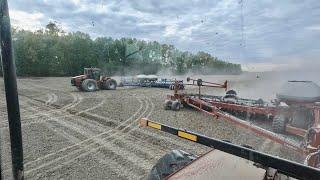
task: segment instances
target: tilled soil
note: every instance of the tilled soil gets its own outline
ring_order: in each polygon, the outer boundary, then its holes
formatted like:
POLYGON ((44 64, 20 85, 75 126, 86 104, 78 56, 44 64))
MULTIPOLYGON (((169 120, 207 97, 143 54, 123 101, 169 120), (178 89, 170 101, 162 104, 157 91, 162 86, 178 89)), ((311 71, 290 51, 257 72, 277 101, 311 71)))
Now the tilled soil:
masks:
MULTIPOLYGON (((18 80, 23 136, 25 175, 26 179, 144 179, 158 159, 170 150, 179 149, 199 155, 207 152, 209 148, 151 129, 142 128, 138 126, 137 120, 144 117, 172 126, 183 128, 217 138, 229 140, 237 144, 247 144, 256 149, 297 161, 302 161, 295 153, 286 148, 226 122, 222 119, 217 119, 199 112, 186 108, 179 111, 165 111, 162 106, 166 95, 173 92, 167 89, 145 88, 119 88, 113 91, 80 92, 70 85, 70 78, 24 78, 18 80)), ((1 91, 2 91, 0 108, 1 114, 0 128, 1 132, 1 148, 2 168, 5 180, 11 178, 11 160, 7 117, 3 84, 1 79, 1 91)), ((197 92, 193 87, 188 90, 197 92)), ((212 91, 204 88, 204 92, 212 91)), ((216 93, 223 93, 218 89, 216 93)))

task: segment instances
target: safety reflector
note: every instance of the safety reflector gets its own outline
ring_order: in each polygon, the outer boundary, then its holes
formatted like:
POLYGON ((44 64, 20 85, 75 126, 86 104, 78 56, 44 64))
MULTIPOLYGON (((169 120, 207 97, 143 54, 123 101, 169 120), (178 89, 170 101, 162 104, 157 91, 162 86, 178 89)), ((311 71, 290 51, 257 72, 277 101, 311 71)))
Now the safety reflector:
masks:
POLYGON ((158 124, 152 122, 148 122, 148 126, 153 128, 161 130, 161 126, 162 125, 158 124))
POLYGON ((182 131, 178 131, 178 136, 188 139, 193 141, 197 141, 197 136, 192 134, 187 133, 182 131))

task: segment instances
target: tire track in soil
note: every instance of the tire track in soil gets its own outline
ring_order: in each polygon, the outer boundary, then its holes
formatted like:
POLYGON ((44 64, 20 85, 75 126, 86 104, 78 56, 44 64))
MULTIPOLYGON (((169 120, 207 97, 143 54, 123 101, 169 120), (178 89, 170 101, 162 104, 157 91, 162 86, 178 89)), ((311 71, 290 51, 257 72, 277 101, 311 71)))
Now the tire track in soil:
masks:
MULTIPOLYGON (((43 111, 42 113, 43 108, 48 107, 50 107, 50 109, 45 111, 47 112, 45 113, 56 112, 60 112, 61 110, 62 109, 57 109, 57 107, 54 107, 53 104, 45 104, 45 101, 39 100, 29 96, 19 95, 22 97, 28 98, 27 103, 32 105, 36 104, 34 102, 42 103, 42 106, 37 106, 37 108, 33 108, 32 110, 36 113, 26 116, 24 116, 23 119, 26 120, 32 119, 39 118, 43 116, 43 111)), ((70 103, 70 104, 74 103, 74 100, 70 103)), ((69 105, 68 103, 66 106, 69 105)), ((77 99, 76 100, 77 102, 77 99)))
MULTIPOLYGON (((140 138, 146 140, 146 139, 150 139, 153 141, 148 141, 152 143, 161 141, 162 142, 161 144, 157 143, 156 143, 152 145, 156 145, 161 148, 162 147, 166 147, 162 149, 165 150, 176 148, 184 149, 186 148, 190 150, 194 149, 194 147, 191 142, 185 140, 181 140, 181 138, 171 137, 166 136, 169 134, 164 135, 165 133, 157 131, 141 128, 137 129, 138 125, 133 129, 129 131, 130 135, 138 137, 146 137, 144 138, 140 138), (163 146, 163 144, 167 144, 172 148, 167 148, 167 146, 163 146), (172 142, 173 140, 174 142, 174 143, 172 142)), ((152 100, 150 100, 151 103, 154 109, 155 106, 152 100)), ((152 114, 149 114, 145 117, 148 118, 152 114)))
MULTIPOLYGON (((21 111, 19 112, 23 112, 28 111, 24 109, 26 108, 30 108, 29 107, 27 103, 27 101, 23 96, 22 98, 20 94, 19 97, 19 106, 24 108, 19 110, 21 111)), ((1 104, 0 102, 1 110, 3 110, 6 114, 0 114, 0 116, 7 115, 7 112, 6 113, 7 108, 6 99, 1 99, 1 104)))
MULTIPOLYGON (((102 157, 106 156, 103 154, 107 153, 110 154, 106 157, 113 157, 112 160, 117 162, 118 166, 116 169, 122 168, 121 173, 122 175, 124 171, 129 171, 129 178, 132 179, 140 179, 139 177, 143 176, 147 173, 147 169, 152 166, 152 164, 144 158, 140 158, 140 157, 134 154, 130 154, 127 149, 114 149, 114 146, 110 145, 110 143, 113 143, 113 145, 117 145, 114 142, 120 138, 122 138, 123 134, 121 135, 116 137, 103 143, 102 143, 97 147, 74 158, 66 162, 65 162, 50 170, 50 172, 52 172, 59 168, 71 163, 75 160, 86 156, 94 152, 98 151, 97 154, 102 157), (101 154, 101 151, 105 153, 101 154)), ((146 109, 137 119, 126 126, 127 127, 128 127, 144 116, 148 108, 148 103, 146 109)), ((104 164, 108 164, 110 163, 110 159, 106 158, 98 158, 100 163, 104 164), (107 161, 103 163, 103 159, 107 159, 107 161)), ((153 108, 152 108, 147 116, 150 116, 153 110, 153 108)), ((110 135, 112 136, 106 137, 109 139, 114 136, 116 135, 114 134, 110 135)), ((150 102, 149 98, 146 102, 150 102)), ((122 129, 126 131, 126 128, 122 129)))
MULTIPOLYGON (((85 109, 79 112, 72 110, 70 106, 66 107, 65 110, 65 111, 58 110, 54 112, 60 114, 65 113, 69 113, 66 115, 64 114, 60 116, 56 114, 52 113, 51 109, 55 107, 49 106, 42 106, 35 103, 33 103, 33 106, 38 106, 38 108, 33 108, 36 109, 42 109, 43 112, 39 113, 40 114, 43 116, 47 117, 49 116, 53 116, 56 118, 63 118, 67 117, 72 118, 70 117, 82 115, 89 110, 93 110, 103 105, 105 101, 105 97, 101 97, 101 95, 99 95, 99 99, 102 99, 100 103, 90 108, 85 109), (51 113, 53 114, 48 114, 51 113)), ((80 97, 82 95, 77 95, 75 99, 74 103, 71 103, 73 107, 77 105, 82 102, 77 101, 79 100, 77 99, 82 99, 84 98, 80 97)), ((35 123, 46 122, 42 120, 37 120, 39 121, 34 121, 27 123, 22 124, 22 125, 26 125, 35 123)), ((34 101, 39 103, 38 101, 34 100, 34 101)), ((22 120, 26 121, 25 118, 22 120)), ((39 118, 38 116, 37 118, 39 118)))
MULTIPOLYGON (((101 106, 102 106, 105 101, 105 98, 100 98, 104 102, 100 102, 99 104, 81 111, 75 114, 72 112, 76 112, 77 111, 72 111, 71 107, 72 108, 76 106, 81 103, 83 99, 81 95, 75 95, 74 97, 74 101, 60 109, 58 109, 52 110, 52 106, 48 105, 42 106, 37 107, 39 108, 34 108, 31 110, 35 111, 39 111, 42 107, 42 109, 49 108, 49 110, 42 110, 46 112, 44 112, 36 113, 39 114, 32 117, 22 119, 22 126, 28 125, 36 123, 41 123, 49 120, 53 118, 52 117, 48 117, 50 118, 47 120, 43 120, 27 121, 27 120, 35 118, 40 118, 40 117, 44 118, 44 117, 53 116, 56 118, 70 118, 74 116, 81 115, 81 114, 90 110, 93 110, 101 106), (63 113, 66 112, 70 114, 59 116, 58 116, 54 114, 48 114, 51 113, 63 113), (23 122, 28 121, 25 123, 23 122)), ((5 125, 7 126, 1 126, 0 128, 7 128, 8 124, 5 125)), ((38 100, 30 99, 28 100, 32 100, 36 101, 38 100)), ((37 106, 39 105, 37 105, 33 103, 33 105, 37 106)))
MULTIPOLYGON (((146 161, 139 160, 141 161, 139 161, 140 163, 138 164, 148 164, 146 165, 142 165, 145 167, 149 167, 149 168, 151 167, 150 163, 149 163, 146 161)), ((152 112, 154 107, 152 107, 152 108, 151 112, 145 117, 149 117, 152 112)), ((125 131, 131 126, 128 126, 124 128, 124 132, 125 131)), ((163 151, 169 150, 168 149, 168 148, 166 145, 164 149, 163 151)), ((146 172, 142 173, 140 173, 141 177, 142 175, 144 176, 146 172)), ((152 106, 153 106, 154 106, 151 100, 148 101, 151 102, 152 106)), ((149 154, 152 154, 154 150, 152 152, 151 150, 149 154)), ((176 147, 178 146, 174 145, 172 146, 176 147)), ((157 161, 155 160, 151 161, 153 162, 157 161)), ((126 132, 127 134, 130 130, 126 132)), ((126 154, 124 153, 122 152, 122 154, 126 154)), ((141 118, 143 115, 142 113, 141 118)), ((140 140, 141 142, 141 139, 137 139, 140 140)), ((183 146, 186 144, 181 145, 183 146)), ((171 139, 169 138, 168 138, 169 140, 171 139)), ((138 119, 141 117, 137 118, 138 119)), ((163 143, 166 144, 168 143, 163 143)), ((133 128, 132 130, 134 130, 133 128)))
MULTIPOLYGON (((124 130, 123 134, 122 134, 111 141, 108 141, 108 144, 112 143, 125 150, 126 151, 120 150, 119 153, 113 153, 118 151, 116 149, 110 152, 114 152, 107 157, 111 156, 111 157, 115 156, 119 157, 117 162, 121 164, 125 167, 125 166, 134 167, 129 170, 131 171, 140 171, 140 173, 137 173, 134 179, 140 179, 146 175, 153 165, 163 154, 169 150, 168 145, 167 147, 168 142, 162 142, 162 144, 158 144, 160 148, 153 147, 154 143, 146 144, 146 140, 140 140, 143 138, 137 138, 133 136, 127 134, 130 130, 126 132, 124 130), (141 142, 141 146, 137 146, 133 144, 131 139, 129 142, 123 142, 126 136, 135 140, 134 143, 141 142), (136 158, 128 161, 122 158, 123 156, 128 157, 134 157, 136 158), (142 169, 133 165, 138 164, 143 167, 142 169), (151 147, 147 147, 146 145, 152 145, 151 147), (135 159, 138 157, 141 159, 139 160, 135 159), (144 146, 144 150, 140 149, 144 146), (135 163, 132 164, 132 162, 137 162, 135 163), (155 156, 155 154, 158 155, 159 156, 155 156), (127 153, 129 150, 129 154, 127 153)), ((68 164, 74 162, 74 160, 79 158, 84 157, 90 153, 80 155, 75 158, 71 159, 68 163, 64 163, 61 167, 63 167, 68 164)), ((104 158, 99 158, 98 157, 100 163, 105 164, 109 164, 111 159, 105 158, 108 161, 102 162, 104 158)), ((176 149, 177 145, 173 143, 169 143, 174 149, 176 149)), ((154 107, 152 107, 150 113, 145 117, 149 117, 152 112, 154 107)), ((107 151, 109 152, 113 146, 108 146, 107 151)), ((56 167, 54 170, 50 170, 51 173, 60 167, 56 167)), ((105 145, 102 147, 100 145, 99 149, 100 149, 107 146, 105 145)), ((158 141, 156 138, 152 138, 153 140, 158 141)), ((133 177, 131 174, 130 176, 131 180, 133 177)), ((131 130, 135 130, 136 126, 131 130)), ((149 98, 149 102, 153 103, 152 102, 149 98)), ((106 151, 105 148, 101 150, 106 151)), ((127 128, 129 127, 131 126, 127 126, 127 128)), ((144 136, 147 138, 151 138, 144 136)), ((126 130, 126 128, 123 129, 126 130)))
MULTIPOLYGON (((39 108, 35 108, 31 106, 27 102, 27 100, 23 100, 25 99, 20 97, 20 99, 18 100, 20 100, 19 104, 21 117, 21 122, 26 119, 25 118, 25 116, 21 115, 27 112, 30 113, 30 111, 37 112, 39 108)), ((9 123, 7 119, 7 113, 6 111, 2 114, 1 115, 2 117, 1 118, 5 120, 0 121, 0 129, 7 128, 8 128, 8 123, 9 123)))
POLYGON ((56 97, 55 93, 47 93, 48 100, 45 102, 45 105, 50 105, 55 102, 57 101, 57 95, 56 97))
MULTIPOLYGON (((117 144, 121 144, 124 147, 125 146, 128 148, 125 149, 129 150, 127 149, 131 150, 131 149, 126 146, 128 144, 130 143, 124 143, 116 139, 114 142, 117 144)), ((136 129, 137 128, 130 129, 130 127, 124 127, 124 131, 128 131, 125 133, 127 133, 136 129)), ((91 108, 90 107, 88 111, 88 109, 86 110, 81 111, 76 113, 76 115, 78 115, 84 112, 87 112, 93 109, 91 108)), ((139 142, 139 140, 141 141, 141 140, 142 139, 138 139, 135 137, 131 135, 130 136, 131 138, 136 140, 136 142, 139 142)), ((147 153, 143 152, 138 152, 143 155, 144 153, 144 155, 147 153)), ((161 151, 164 151, 169 148, 164 148, 162 149, 166 149, 161 151)), ((101 118, 101 116, 97 115, 98 118, 101 118)), ((149 154, 149 158, 151 154, 152 156, 152 152, 150 153, 149 154)), ((66 108, 70 107, 70 105, 68 106, 66 106, 66 108)), ((143 144, 144 144, 143 142, 145 141, 142 141, 142 145, 143 144)), ((152 151, 154 151, 154 147, 153 149, 152 151)), ((147 136, 144 137, 148 138, 147 136)), ((151 103, 153 102, 151 101, 150 101, 151 103)), ((150 162, 149 165, 150 167, 150 162)), ((71 104, 73 104, 72 102, 71 104)), ((157 136, 159 136, 158 134, 157 136)), ((169 137, 168 139, 170 139, 169 137)), ((132 147, 131 145, 130 147, 132 147)), ((140 156, 141 158, 141 155, 140 156)))
MULTIPOLYGON (((23 125, 29 125, 35 123, 44 123, 47 121, 55 120, 56 121, 60 119, 58 118, 74 118, 74 116, 78 116, 76 120, 73 125, 79 123, 83 125, 83 127, 86 127, 86 131, 89 126, 89 129, 94 129, 96 132, 98 127, 99 131, 103 132, 105 127, 98 125, 98 123, 90 121, 90 123, 87 119, 83 118, 81 120, 83 121, 79 121, 79 115, 84 115, 82 114, 90 110, 93 110, 101 106, 105 103, 106 99, 106 98, 98 94, 99 98, 101 101, 100 103, 90 108, 85 109, 79 112, 75 113, 73 113, 77 111, 72 111, 70 106, 67 107, 65 112, 70 113, 67 115, 58 116, 55 114, 50 114, 47 112, 51 110, 46 110, 46 112, 42 112, 42 115, 48 118, 47 120, 41 120, 29 122, 28 124, 24 123, 23 125)), ((75 105, 80 103, 79 101, 76 103, 72 103, 73 108, 75 105)), ((60 120, 60 123, 68 123, 68 121, 65 121, 61 122, 60 120)), ((57 111, 57 113, 64 113, 61 111, 57 111)), ((76 99, 80 99, 78 97, 77 95, 76 99)))
MULTIPOLYGON (((44 113, 44 111, 42 114, 50 119, 47 120, 49 120, 53 118, 50 116, 54 116, 56 118, 69 118, 74 119, 76 120, 75 123, 79 123, 86 124, 85 128, 90 127, 94 127, 96 131, 96 127, 97 128, 102 132, 105 131, 105 126, 101 126, 101 122, 99 123, 95 121, 92 121, 92 119, 89 120, 86 116, 91 116, 90 113, 88 113, 89 110, 93 110, 100 107, 105 103, 106 99, 106 97, 99 94, 98 95, 100 100, 101 98, 101 102, 96 105, 78 112, 77 111, 72 109, 69 107, 65 110, 67 111, 57 111, 58 114, 65 113, 69 113, 66 115, 62 114, 64 115, 59 116, 55 114, 44 113), (82 121, 78 121, 80 117, 82 121), (77 116, 76 119, 75 118, 75 116, 77 116)), ((39 123, 47 121, 45 120, 40 120, 36 122, 33 121, 28 124, 35 123, 39 123)), ((110 122, 110 119, 107 119, 107 122, 110 122)), ((105 123, 104 123, 102 124, 107 124, 105 123)))
MULTIPOLYGON (((24 173, 27 175, 34 171, 39 170, 40 170, 44 167, 48 166, 56 162, 57 162, 61 165, 59 167, 67 163, 69 163, 73 161, 74 159, 78 159, 80 156, 82 157, 84 153, 87 155, 88 154, 90 154, 88 152, 82 152, 83 149, 88 149, 90 145, 91 146, 101 142, 102 141, 96 138, 99 137, 103 135, 108 135, 113 131, 116 129, 110 129, 112 130, 108 130, 108 131, 98 135, 87 139, 77 144, 75 144, 64 149, 64 150, 68 149, 72 147, 80 146, 82 148, 75 151, 71 151, 72 154, 68 154, 55 159, 52 161, 47 162, 35 168, 31 169, 30 169, 24 173), (77 153, 80 152, 80 155, 76 154, 77 156, 68 161, 65 161, 61 164, 60 160, 64 159, 64 158, 74 154, 75 153, 77 153), (84 144, 84 142, 90 142, 90 144, 84 144), (93 140, 97 142, 91 142, 88 140, 93 140)), ((141 100, 139 99, 138 99, 140 102, 140 107, 136 113, 128 118, 127 120, 119 124, 116 128, 121 128, 122 124, 125 124, 135 117, 135 116, 139 114, 142 109, 143 109, 141 100)), ((97 147, 94 149, 89 149, 89 152, 93 152, 93 150, 97 150, 98 149, 97 147)), ((113 136, 117 134, 117 132, 114 133, 109 136, 113 136)), ((141 114, 143 115, 146 111, 147 109, 141 114)), ((99 144, 98 148, 99 147, 102 146, 99 144)), ((58 168, 56 167, 55 167, 56 170, 58 168)))
MULTIPOLYGON (((49 106, 50 109, 45 111, 47 112, 45 113, 52 113, 50 112, 57 113, 67 112, 71 114, 59 116, 54 115, 55 117, 59 117, 61 118, 66 117, 70 117, 79 115, 83 115, 83 113, 87 113, 90 114, 87 112, 95 109, 101 106, 105 103, 106 99, 106 97, 99 94, 98 93, 98 97, 96 97, 84 98, 83 96, 76 94, 77 95, 72 94, 73 98, 73 102, 72 102, 69 104, 65 105, 58 109, 51 109, 54 108, 58 108, 55 106, 49 106), (73 110, 71 109, 78 105, 83 101, 83 99, 102 99, 102 101, 98 104, 90 108, 85 109, 79 112, 73 110), (80 98, 81 100, 79 100, 80 98), (82 101, 80 102, 78 101, 82 101)), ((24 118, 24 120, 36 118, 40 118, 41 116, 45 116, 42 111, 39 113, 35 113, 37 114, 30 117, 24 118)), ((34 123, 38 123, 40 121, 38 121, 34 123)))
MULTIPOLYGON (((44 104, 44 106, 51 108, 45 112, 48 113, 58 113, 64 111, 66 111, 76 106, 82 102, 83 98, 82 96, 78 94, 70 93, 73 98, 72 102, 63 106, 59 107, 61 108, 53 107, 51 103, 50 105, 44 104), (53 109, 54 108, 56 109, 53 109)), ((38 118, 44 115, 42 111, 31 116, 24 118, 25 119, 31 119, 38 118)), ((40 101, 38 102, 43 103, 43 101, 28 97, 34 101, 40 101)), ((39 110, 41 108, 40 106, 39 110)))
MULTIPOLYGON (((76 115, 75 114, 67 115, 67 119, 65 116, 56 117, 51 115, 51 114, 45 113, 47 114, 43 114, 48 118, 45 122, 45 124, 52 122, 58 123, 60 126, 61 127, 65 127, 78 133, 79 134, 81 134, 85 132, 88 133, 88 136, 93 136, 97 130, 97 127, 94 127, 88 123, 82 122, 82 117, 81 119, 79 118, 74 119, 76 115)), ((90 109, 94 109, 98 107, 98 106, 97 107, 93 107, 90 109)), ((103 128, 98 127, 101 129, 103 128)), ((58 125, 57 128, 59 127, 58 125)))
MULTIPOLYGON (((46 111, 46 113, 50 112, 54 112, 58 113, 62 111, 68 111, 72 108, 76 106, 82 102, 83 98, 81 95, 73 93, 68 93, 59 89, 55 89, 46 87, 45 86, 37 85, 33 83, 30 83, 35 87, 37 87, 45 89, 52 91, 53 90, 60 92, 61 92, 64 94, 68 94, 72 96, 73 97, 73 101, 72 102, 61 107, 59 108, 61 109, 52 109, 52 108, 46 111)), ((25 120, 29 119, 38 118, 42 116, 45 116, 42 111, 41 113, 37 113, 32 115, 32 116, 26 118, 22 118, 25 120)), ((53 107, 49 105, 51 105, 58 100, 58 97, 53 93, 52 93, 54 97, 53 98, 52 103, 48 104, 46 100, 45 104, 46 106, 53 107)), ((89 109, 91 110, 86 109, 82 111, 75 115, 78 115, 84 112, 86 112, 97 108, 100 107, 96 105, 89 109)), ((102 96, 98 94, 99 97, 97 98, 105 100, 105 97, 100 97, 102 96)), ((39 101, 43 103, 42 101, 34 99, 35 98, 29 97, 27 97, 33 100, 39 101)), ((72 115, 67 115, 64 117, 70 117, 74 115, 72 115)), ((100 106, 104 104, 102 103, 98 104, 100 105, 100 106)), ((38 121, 34 123, 39 123, 39 121, 38 121)), ((29 86, 28 89, 31 89, 29 86)), ((64 116, 60 116, 61 118, 64 116)), ((37 88, 36 90, 38 90, 37 88)), ((39 111, 38 109, 37 111, 39 111)), ((32 122, 31 124, 33 124, 32 122)), ((27 125, 26 123, 25 125, 27 125)))
MULTIPOLYGON (((58 136, 62 136, 64 138, 68 140, 72 143, 76 142, 80 142, 84 140, 85 139, 84 136, 81 136, 81 132, 87 132, 87 129, 80 131, 78 129, 75 133, 73 129, 74 128, 74 124, 69 124, 66 126, 64 126, 60 124, 60 126, 57 126, 57 122, 58 123, 61 122, 62 122, 63 125, 66 122, 57 120, 58 118, 73 117, 75 116, 75 114, 65 115, 58 117, 50 117, 53 115, 47 114, 43 114, 46 115, 49 119, 44 121, 44 120, 36 122, 35 123, 45 123, 44 125, 55 132, 58 136), (56 124, 54 125, 50 125, 47 121, 55 121, 56 124), (62 127, 65 128, 65 127, 69 127, 70 128, 69 130, 67 129, 64 130, 58 129, 62 127), (74 132, 73 134, 70 134, 70 132, 74 132), (78 138, 81 137, 81 140, 78 138)), ((87 122, 89 121, 85 120, 87 121, 77 121, 80 119, 75 119, 79 124, 79 122, 87 125, 83 126, 83 127, 87 128, 91 126, 92 128, 96 130, 97 128, 100 129, 101 132, 105 131, 105 126, 102 127, 101 124, 97 123, 94 121, 87 122), (97 126, 93 126, 94 123, 97 126)), ((99 104, 90 108, 89 109, 92 110, 99 107, 103 105, 103 103, 99 103, 99 104)), ((82 110, 81 113, 87 112, 85 111, 88 109, 82 110)), ((41 106, 38 108, 33 108, 35 109, 39 109, 41 106)), ((5 172, 9 170, 7 169, 6 169, 5 172)), ((104 99, 101 101, 104 102, 104 99)), ((29 124, 33 124, 34 123, 29 123, 29 124)), ((82 120, 85 119, 84 117, 82 120)), ((44 107, 42 107, 42 108, 46 108, 44 107)), ((1 131, 1 127, 0 129, 1 131)))
MULTIPOLYGON (((77 141, 82 141, 80 140, 75 140, 78 138, 74 138, 78 136, 79 138, 79 131, 74 134, 78 134, 76 136, 66 133, 66 129, 65 131, 61 130, 56 130, 59 128, 52 128, 53 127, 57 127, 51 125, 51 128, 50 127, 50 126, 47 128, 51 129, 53 129, 57 131, 59 131, 59 133, 56 132, 56 134, 62 136, 67 139, 68 139, 69 134, 71 139, 70 141, 74 140, 77 141)), ((93 129, 97 130, 97 127, 101 132, 105 131, 105 126, 101 127, 101 124, 97 123, 94 121, 90 121, 90 123, 85 119, 86 121, 79 122, 85 124, 85 126, 86 128, 91 127, 91 129, 93 129), (96 126, 92 125, 95 124, 96 126)), ((52 115, 49 115, 50 109, 45 111, 47 112, 43 114, 43 112, 41 113, 45 116, 50 118, 47 120, 42 120, 34 122, 27 123, 23 123, 26 120, 22 118, 22 125, 28 125, 36 123, 46 123, 43 125, 48 125, 47 121, 52 121, 52 115)), ((30 108, 29 110, 39 111, 39 109, 51 108, 50 107, 52 106, 47 106, 35 105, 39 107, 35 108, 31 106, 24 106, 30 108)), ((68 117, 72 117, 81 114, 79 113, 75 114, 73 114, 60 116, 56 117, 55 115, 55 119, 60 118, 68 117)), ((79 104, 78 101, 78 96, 73 96, 76 97, 71 104, 68 105, 71 105, 79 104)), ((93 110, 103 105, 103 103, 100 103, 88 109, 93 110)), ((82 111, 80 112, 82 113, 87 111, 87 109, 86 109, 82 111)), ((0 127, 0 130, 4 128, 8 128, 6 127, 0 127)), ((72 127, 74 124, 70 125, 67 126, 72 127)), ((32 100, 34 100, 29 98, 28 101, 32 100)), ((105 99, 103 98, 102 102, 104 102, 105 99)), ((101 98, 101 94, 99 98, 100 100, 101 98)), ((67 108, 68 110, 70 106, 68 106, 67 108)), ((8 169, 7 169, 3 171, 8 171, 8 169)), ((53 98, 53 102, 54 100, 56 98, 53 98)), ((55 123, 60 123, 56 121, 55 123)), ((36 101, 34 102, 38 102, 39 103, 40 102, 36 101)), ((60 112, 61 113, 62 112, 58 111, 56 112, 60 112)), ((69 111, 64 111, 67 112, 69 111)), ((74 119, 77 120, 79 119, 74 119)))
MULTIPOLYGON (((47 101, 44 102, 45 107, 46 106, 50 106, 56 102, 57 102, 58 98, 58 96, 54 93, 47 93, 47 97, 48 97, 47 101)), ((25 105, 31 109, 31 110, 35 112, 36 113, 30 114, 32 115, 23 116, 23 119, 29 119, 29 116, 30 117, 34 116, 35 117, 39 117, 35 115, 39 114, 39 112, 41 107, 36 107, 38 108, 28 106, 30 101, 30 98, 28 97, 29 99, 25 100, 25 105)), ((22 96, 24 95, 20 95, 20 97, 22 96)), ((31 119, 33 118, 30 118, 30 120, 31 119)))
MULTIPOLYGON (((26 90, 30 90, 34 92, 36 92, 37 96, 35 97, 40 97, 42 96, 38 94, 43 94, 47 96, 50 98, 46 101, 42 101, 45 102, 45 104, 52 101, 54 102, 50 103, 51 104, 52 104, 58 100, 58 98, 55 93, 52 93, 50 88, 38 85, 32 84, 34 86, 40 87, 44 87, 44 88, 49 90, 49 93, 44 94, 45 93, 43 93, 37 89, 30 87, 22 87, 25 86, 23 83, 19 82, 19 92, 20 90, 19 94, 20 98, 21 96, 24 97, 28 97, 30 99, 34 99, 35 96, 30 96, 26 95, 20 91, 26 90)), ((34 113, 33 116, 35 115, 34 113)))
MULTIPOLYGON (((64 148, 60 149, 57 153, 51 153, 47 155, 46 156, 39 159, 37 161, 52 155, 54 155, 70 148, 76 147, 77 146, 81 143, 84 143, 93 139, 93 138, 103 136, 105 134, 110 133, 111 130, 108 130, 108 131, 101 133, 95 136, 90 138, 83 141, 78 144, 75 144, 71 146, 64 148)), ((119 128, 123 124, 130 120, 140 112, 142 108, 142 104, 140 102, 140 106, 138 110, 131 116, 126 120, 121 123, 117 126, 113 127, 115 128, 119 128)), ((26 166, 28 164, 27 162, 26 166)))
MULTIPOLYGON (((41 108, 41 111, 43 112, 37 113, 34 114, 38 114, 31 118, 24 118, 24 116, 21 116, 21 125, 22 127, 25 126, 37 123, 45 123, 43 122, 48 121, 48 119, 46 120, 41 120, 43 119, 48 116, 48 115, 50 112, 50 110, 45 110, 46 106, 39 106, 36 108, 33 107, 38 105, 36 105, 36 104, 29 102, 29 106, 27 111, 39 112, 41 108), (36 120, 30 121, 30 119, 34 119, 37 118, 36 120), (32 106, 30 106, 30 103, 31 103, 32 106), (45 111, 47 112, 44 112, 45 111)), ((0 124, 0 129, 8 128, 8 123, 9 122, 5 121, 1 123, 0 124)), ((57 116, 61 118, 64 117, 70 117, 75 115, 68 114, 70 115, 57 116)), ((23 109, 27 107, 21 107, 23 109)), ((56 115, 55 117, 57 117, 56 115)))
MULTIPOLYGON (((44 86, 33 84, 35 83, 29 83, 34 87, 37 87, 48 90, 51 92, 52 90, 63 93, 64 94, 71 95, 72 97, 72 102, 68 104, 64 105, 58 109, 52 109, 48 111, 58 112, 56 111, 66 110, 70 108, 74 107, 79 104, 80 104, 83 98, 82 97, 82 96, 77 94, 73 93, 70 93, 59 89, 49 88, 44 86), (78 98, 82 98, 80 99, 78 98)), ((37 114, 37 113, 30 117, 28 118, 36 118, 40 117, 38 115, 42 113, 37 114)), ((28 97, 31 99, 36 100, 32 97, 28 97)), ((28 87, 27 89, 32 89, 32 88, 28 87)), ((38 90, 37 88, 36 90, 38 90)), ((36 88, 33 88, 34 89, 36 88)), ((58 98, 57 99, 58 101, 58 98)))
POLYGON ((79 142, 81 141, 81 139, 72 133, 72 131, 65 128, 62 128, 59 123, 51 122, 51 123, 47 121, 47 122, 44 123, 44 127, 45 126, 49 129, 50 129, 56 134, 64 138, 65 139, 67 139, 70 143, 79 142))
MULTIPOLYGON (((138 156, 140 155, 144 160, 137 163, 142 164, 146 170, 145 173, 141 173, 138 177, 133 179, 141 179, 145 177, 153 166, 157 161, 163 155, 172 149, 185 149, 186 145, 190 149, 194 149, 194 146, 184 143, 180 143, 180 139, 178 140, 163 136, 162 134, 151 134, 146 134, 143 132, 136 132, 136 136, 134 136, 129 132, 136 131, 139 126, 136 121, 133 125, 132 129, 131 126, 127 126, 124 130, 122 134, 117 137, 115 143, 121 143, 121 140, 128 138, 131 138, 130 142, 141 143, 141 145, 137 146, 139 151, 134 151, 132 145, 127 147, 126 149, 131 152, 138 156), (161 136, 165 137, 165 140, 162 140, 161 143, 153 143, 155 142, 159 142, 159 135, 161 139, 161 136), (174 139, 175 143, 173 141, 174 139)), ((151 104, 152 108, 151 112, 144 117, 149 117, 154 109, 154 104, 149 97, 148 99, 151 104)), ((124 148, 127 144, 120 145, 124 148)))

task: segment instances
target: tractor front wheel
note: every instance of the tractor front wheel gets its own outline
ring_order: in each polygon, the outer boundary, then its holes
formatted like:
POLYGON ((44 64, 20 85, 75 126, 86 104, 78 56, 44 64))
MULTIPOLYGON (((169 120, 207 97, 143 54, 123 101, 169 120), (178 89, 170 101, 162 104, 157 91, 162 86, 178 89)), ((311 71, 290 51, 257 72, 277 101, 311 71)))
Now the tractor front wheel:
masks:
POLYGON ((117 82, 113 79, 108 79, 108 80, 104 82, 104 88, 107 90, 115 90, 117 86, 117 82))
POLYGON ((96 91, 97 89, 97 82, 95 80, 91 79, 87 79, 83 81, 82 84, 82 89, 85 91, 89 92, 96 91))

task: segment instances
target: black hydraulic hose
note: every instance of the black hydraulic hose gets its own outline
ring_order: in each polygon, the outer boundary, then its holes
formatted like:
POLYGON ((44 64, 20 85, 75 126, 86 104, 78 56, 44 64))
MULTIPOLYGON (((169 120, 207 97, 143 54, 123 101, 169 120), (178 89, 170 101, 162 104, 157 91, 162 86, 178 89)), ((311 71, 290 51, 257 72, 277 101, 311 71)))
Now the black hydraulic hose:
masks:
POLYGON ((13 179, 19 180, 24 178, 23 169, 23 150, 22 141, 21 122, 20 117, 19 102, 17 88, 16 74, 15 65, 13 60, 13 56, 11 35, 10 16, 9 18, 8 5, 7 0, 0 0, 0 30, 1 52, 1 57, 6 97, 7 108, 9 125, 10 137, 11 146, 12 164, 13 179))

